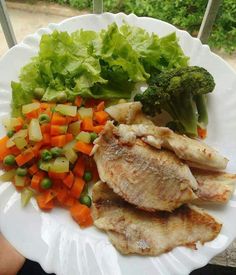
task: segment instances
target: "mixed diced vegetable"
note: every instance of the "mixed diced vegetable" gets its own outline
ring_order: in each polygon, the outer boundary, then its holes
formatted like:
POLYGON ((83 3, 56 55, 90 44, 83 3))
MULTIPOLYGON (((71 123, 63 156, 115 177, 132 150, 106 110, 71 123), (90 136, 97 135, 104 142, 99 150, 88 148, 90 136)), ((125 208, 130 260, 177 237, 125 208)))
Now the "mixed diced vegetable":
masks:
POLYGON ((9 118, 4 121, 4 125, 7 131, 7 135, 0 140, 0 159, 6 172, 0 176, 0 181, 12 181, 17 190, 21 192, 21 198, 22 206, 26 206, 32 197, 35 197, 39 207, 43 210, 48 211, 57 206, 68 208, 73 218, 83 227, 88 226, 92 224, 92 219, 90 211, 91 199, 88 193, 88 184, 98 179, 98 175, 95 164, 91 156, 94 141, 102 130, 108 118, 108 114, 104 111, 105 107, 104 101, 98 100, 84 100, 78 96, 74 103, 60 104, 47 103, 35 101, 26 105, 22 105, 22 111, 23 117, 13 118, 9 118))

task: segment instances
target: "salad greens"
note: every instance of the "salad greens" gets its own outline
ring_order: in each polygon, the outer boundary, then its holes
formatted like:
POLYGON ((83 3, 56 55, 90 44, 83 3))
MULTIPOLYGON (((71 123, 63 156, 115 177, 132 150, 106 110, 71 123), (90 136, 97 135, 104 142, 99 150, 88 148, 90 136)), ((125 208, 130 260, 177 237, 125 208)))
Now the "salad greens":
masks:
POLYGON ((141 28, 130 26, 125 23, 120 28, 113 22, 107 29, 99 32, 79 30, 71 34, 64 32, 55 31, 51 34, 44 34, 41 39, 38 56, 32 58, 31 62, 22 68, 18 83, 12 81, 12 89, 13 93, 12 102, 12 115, 17 117, 20 113, 20 107, 24 104, 30 103, 34 97, 43 101, 56 102, 60 102, 73 101, 77 95, 84 97, 88 97, 108 99, 130 98, 132 92, 136 83, 146 81, 152 73, 162 72, 168 69, 183 67, 187 66, 188 60, 180 47, 175 33, 160 38, 155 34, 150 34, 141 28), (38 94, 40 90, 40 99, 38 94))

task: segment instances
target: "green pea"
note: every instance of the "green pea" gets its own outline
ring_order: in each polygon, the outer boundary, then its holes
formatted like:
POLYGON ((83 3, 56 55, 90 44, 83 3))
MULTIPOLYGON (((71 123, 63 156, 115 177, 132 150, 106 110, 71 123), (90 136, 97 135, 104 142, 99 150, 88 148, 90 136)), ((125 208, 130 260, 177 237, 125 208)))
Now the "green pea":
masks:
POLYGON ((92 132, 93 133, 90 133, 91 142, 92 142, 96 139, 98 135, 96 133, 92 132))
POLYGON ((56 101, 59 103, 65 103, 67 100, 67 96, 65 92, 63 91, 61 91, 57 93, 56 101))
POLYGON ((42 124, 49 123, 50 121, 50 117, 46 114, 41 114, 39 117, 39 123, 42 124))
POLYGON ((22 177, 27 175, 27 170, 28 169, 19 167, 16 169, 16 173, 18 176, 22 176, 22 177))
POLYGON ((61 148, 57 147, 54 147, 50 149, 50 151, 53 157, 58 157, 62 154, 63 150, 61 148))
POLYGON ((41 154, 42 160, 47 161, 51 160, 52 158, 52 153, 48 150, 43 150, 41 154))
POLYGON ((3 160, 4 165, 12 166, 15 165, 15 156, 13 155, 7 155, 3 160))
POLYGON ((40 183, 41 188, 45 189, 49 189, 52 185, 52 181, 48 178, 44 178, 40 183))
POLYGON ((87 195, 83 195, 85 196, 81 196, 80 199, 80 203, 85 205, 89 207, 91 207, 92 202, 91 198, 87 195))
POLYGON ((45 92, 45 89, 41 88, 35 88, 33 93, 35 97, 35 98, 40 99, 42 98, 45 92))
POLYGON ((15 132, 13 130, 9 130, 7 133, 7 135, 10 139, 14 134, 15 132))
POLYGON ((86 182, 90 182, 92 179, 92 173, 89 171, 85 171, 84 175, 83 176, 83 177, 86 182))

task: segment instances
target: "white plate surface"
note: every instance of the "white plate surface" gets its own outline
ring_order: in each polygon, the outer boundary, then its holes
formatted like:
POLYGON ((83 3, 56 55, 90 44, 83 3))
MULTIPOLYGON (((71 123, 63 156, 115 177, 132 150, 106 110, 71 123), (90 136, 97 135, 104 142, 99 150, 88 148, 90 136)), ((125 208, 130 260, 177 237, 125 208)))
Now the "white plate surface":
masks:
MULTIPOLYGON (((211 258, 226 249, 236 236, 236 221, 235 217, 236 195, 234 195, 226 207, 208 208, 209 212, 223 222, 222 231, 214 241, 207 243, 203 246, 199 245, 196 251, 183 247, 179 247, 158 257, 123 256, 110 244, 106 235, 92 227, 82 231, 77 224, 73 221, 68 212, 62 209, 56 209, 49 213, 40 212, 34 200, 25 209, 21 208, 19 195, 10 183, 2 183, 0 187, 0 229, 13 246, 26 257, 40 263, 46 272, 53 272, 59 275, 145 275, 178 275, 189 274, 192 270, 207 264, 211 258)), ((44 33, 50 33, 55 29, 72 32, 80 28, 98 31, 115 21, 119 26, 124 18, 129 24, 138 26, 162 36, 176 31, 180 44, 186 55, 190 57, 190 64, 204 67, 214 76, 216 83, 215 92, 209 97, 209 134, 206 142, 213 146, 230 159, 227 171, 236 172, 236 74, 222 59, 211 52, 208 46, 204 45, 197 39, 190 36, 187 32, 179 30, 167 23, 152 18, 139 18, 134 15, 116 14, 106 13, 102 15, 87 15, 70 18, 58 24, 51 24, 46 28, 39 29, 36 33, 25 38, 23 42, 9 50, 5 56, 0 60, 0 119, 9 115, 11 94, 10 82, 17 79, 21 67, 30 61, 31 56, 37 55, 40 38, 44 33)), ((4 129, 0 125, 0 135, 4 136, 4 129)))

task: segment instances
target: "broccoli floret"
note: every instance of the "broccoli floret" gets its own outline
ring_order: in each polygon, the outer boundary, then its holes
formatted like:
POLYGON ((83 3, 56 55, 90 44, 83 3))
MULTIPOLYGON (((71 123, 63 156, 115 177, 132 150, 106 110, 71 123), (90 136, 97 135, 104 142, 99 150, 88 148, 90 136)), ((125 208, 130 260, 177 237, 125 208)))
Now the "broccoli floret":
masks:
POLYGON ((205 128, 208 122, 208 119, 206 103, 206 94, 212 92, 215 86, 214 80, 211 74, 203 68, 196 66, 192 66, 168 71, 158 74, 152 74, 148 82, 149 86, 143 94, 137 94, 134 99, 141 102, 143 106, 143 110, 145 114, 152 116, 164 110, 169 113, 173 120, 170 125, 180 132, 193 136, 197 136, 197 127, 205 128))

